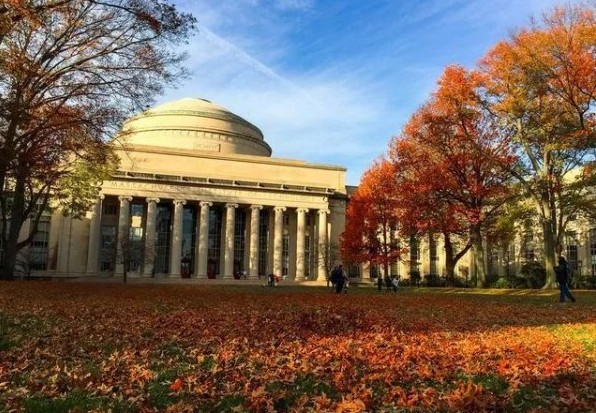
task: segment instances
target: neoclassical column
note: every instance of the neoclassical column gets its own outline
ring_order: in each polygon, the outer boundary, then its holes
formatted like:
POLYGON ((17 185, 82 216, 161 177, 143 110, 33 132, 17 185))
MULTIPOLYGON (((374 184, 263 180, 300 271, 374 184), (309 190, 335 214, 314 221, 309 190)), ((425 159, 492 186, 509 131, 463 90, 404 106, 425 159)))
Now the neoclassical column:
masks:
POLYGON ((147 212, 145 234, 144 259, 143 276, 152 278, 154 269, 155 250, 156 238, 156 220, 157 204, 161 200, 158 198, 146 198, 147 206, 147 212))
POLYGON ((250 227, 250 244, 249 267, 249 278, 254 279, 258 278, 259 239, 260 210, 264 207, 261 205, 250 205, 251 212, 250 227))
POLYGON ((197 264, 195 268, 195 275, 200 278, 207 278, 208 246, 209 224, 209 209, 212 205, 212 202, 202 201, 200 204, 200 216, 198 224, 198 233, 196 245, 197 251, 196 253, 197 257, 197 264))
POLYGON ((174 208, 174 213, 172 229, 172 240, 169 275, 171 277, 180 277, 181 273, 181 262, 182 244, 183 208, 186 203, 186 200, 173 200, 174 208))
POLYGON ((296 256, 296 273, 295 280, 298 281, 304 280, 305 268, 305 247, 304 249, 305 241, 305 215, 308 211, 308 209, 302 208, 296 208, 297 218, 297 223, 296 256))
POLYGON ((118 198, 120 203, 119 214, 119 219, 117 239, 116 272, 115 270, 116 275, 124 275, 124 259, 127 254, 127 251, 123 251, 123 248, 129 248, 130 217, 130 203, 132 200, 132 196, 119 196, 118 198))
POLYGON ((225 241, 224 260, 224 270, 223 279, 233 279, 234 273, 234 247, 235 225, 235 211, 239 204, 230 203, 225 204, 226 216, 225 241))
POLYGON ((273 273, 277 276, 281 277, 282 273, 282 249, 283 245, 282 241, 283 231, 283 213, 287 208, 278 206, 274 208, 274 238, 273 273))
POLYGON ((318 243, 317 247, 318 255, 318 271, 317 280, 321 281, 325 281, 327 277, 327 271, 326 262, 328 258, 329 248, 328 250, 327 231, 327 216, 330 211, 328 210, 318 210, 318 243))
POLYGON ((86 272, 88 274, 95 274, 98 270, 99 244, 101 223, 102 201, 105 197, 102 193, 97 199, 90 216, 89 238, 88 247, 88 252, 86 272))

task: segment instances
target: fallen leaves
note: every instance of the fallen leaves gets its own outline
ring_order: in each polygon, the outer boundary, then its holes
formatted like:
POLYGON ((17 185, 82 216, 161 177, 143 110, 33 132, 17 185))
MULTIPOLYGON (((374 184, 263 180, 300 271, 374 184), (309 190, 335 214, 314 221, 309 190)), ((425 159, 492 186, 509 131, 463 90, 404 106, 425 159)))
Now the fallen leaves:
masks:
POLYGON ((9 336, 13 345, 0 351, 0 404, 9 412, 32 412, 31 408, 59 403, 63 406, 92 406, 87 410, 102 412, 114 411, 149 412, 299 412, 306 411, 351 413, 386 410, 426 412, 565 411, 588 411, 596 402, 596 361, 593 336, 596 331, 596 313, 593 305, 560 307, 549 304, 550 297, 514 298, 449 295, 442 293, 383 295, 362 293, 339 297, 322 290, 265 290, 258 288, 238 288, 187 286, 131 286, 25 283, 4 284, 0 294, 0 333, 9 336))

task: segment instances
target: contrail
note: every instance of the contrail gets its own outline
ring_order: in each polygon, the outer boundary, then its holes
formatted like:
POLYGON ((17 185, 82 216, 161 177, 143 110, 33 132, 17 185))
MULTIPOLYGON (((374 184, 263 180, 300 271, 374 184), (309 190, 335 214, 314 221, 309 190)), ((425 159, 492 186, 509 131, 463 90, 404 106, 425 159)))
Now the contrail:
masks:
POLYGON ((199 34, 203 36, 208 41, 216 45, 236 57, 240 61, 251 68, 280 83, 289 89, 308 98, 312 103, 317 104, 317 102, 305 91, 292 82, 284 78, 267 66, 251 56, 244 51, 228 41, 222 38, 203 25, 199 26, 199 34))

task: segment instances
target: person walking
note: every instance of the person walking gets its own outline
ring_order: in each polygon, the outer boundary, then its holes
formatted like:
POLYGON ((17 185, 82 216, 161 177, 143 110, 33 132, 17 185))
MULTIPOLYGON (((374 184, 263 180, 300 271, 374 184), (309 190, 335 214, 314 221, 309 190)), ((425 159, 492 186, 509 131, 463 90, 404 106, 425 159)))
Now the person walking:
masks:
POLYGON ((564 257, 560 256, 558 260, 558 265, 554 268, 556 276, 556 280, 559 285, 560 295, 559 302, 565 302, 566 297, 570 299, 574 303, 576 300, 569 290, 568 286, 569 278, 569 271, 567 263, 564 257))
POLYGON ((380 274, 379 276, 378 274, 377 281, 377 286, 378 292, 382 292, 383 283, 383 279, 380 274))
POLYGON ((331 281, 332 283, 335 287, 335 292, 339 294, 343 291, 344 285, 344 277, 343 270, 341 265, 339 265, 334 268, 331 274, 331 281))

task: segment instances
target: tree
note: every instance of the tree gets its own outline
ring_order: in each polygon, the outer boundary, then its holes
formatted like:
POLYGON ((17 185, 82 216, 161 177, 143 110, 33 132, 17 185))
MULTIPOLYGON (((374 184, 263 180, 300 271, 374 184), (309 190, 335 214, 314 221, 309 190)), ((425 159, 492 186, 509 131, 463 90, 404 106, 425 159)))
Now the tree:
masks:
POLYGON ((480 68, 486 79, 485 105, 511 141, 512 146, 518 156, 514 164, 500 165, 516 179, 532 202, 540 218, 543 234, 545 267, 547 271, 546 289, 554 286, 555 255, 560 252, 567 224, 577 213, 593 211, 596 207, 596 201, 589 191, 595 181, 593 165, 596 145, 596 119, 594 111, 596 100, 596 21, 593 8, 582 5, 555 9, 530 27, 513 33, 508 40, 498 43, 481 61, 480 68))
POLYGON ((17 252, 31 241, 36 232, 41 212, 48 206, 50 199, 62 192, 60 185, 79 163, 86 162, 97 165, 109 163, 112 158, 112 146, 119 142, 113 139, 125 118, 145 107, 166 83, 174 82, 183 72, 179 65, 184 55, 172 51, 174 45, 187 39, 194 26, 194 17, 180 12, 165 0, 20 0, 0 3, 0 209, 2 217, 1 248, 4 254, 1 278, 12 279, 17 252), (18 241, 23 222, 31 218, 31 230, 26 239, 18 241))
POLYGON ((467 230, 466 222, 460 215, 449 200, 436 191, 433 185, 426 185, 437 179, 432 170, 428 168, 429 159, 426 158, 430 153, 417 145, 412 140, 395 138, 392 143, 390 155, 396 175, 396 185, 395 192, 399 193, 398 202, 398 219, 401 223, 400 230, 401 235, 405 237, 424 234, 428 235, 441 234, 444 239, 446 280, 447 285, 455 285, 455 267, 460 259, 470 250, 472 244, 468 241, 456 252, 453 240, 454 237, 465 237, 467 230), (428 177, 421 177, 425 173, 430 173, 428 177))
POLYGON ((401 250, 398 242, 394 234, 398 226, 396 197, 392 164, 383 158, 373 163, 372 167, 363 175, 360 185, 351 198, 346 213, 346 227, 340 239, 340 249, 343 260, 350 263, 359 264, 366 262, 382 265, 385 275, 389 274, 389 266, 399 260, 401 250))
POLYGON ((448 276, 452 277, 453 266, 470 245, 473 249, 478 286, 483 286, 486 280, 482 231, 494 213, 506 203, 510 196, 508 188, 509 173, 494 163, 508 165, 514 161, 505 140, 481 103, 478 92, 483 85, 483 79, 478 72, 470 72, 460 66, 448 66, 438 82, 438 88, 431 97, 411 118, 400 137, 393 140, 390 146, 390 157, 402 177, 398 182, 406 186, 399 191, 405 201, 412 197, 408 202, 403 202, 404 216, 403 221, 416 228, 446 234, 459 233, 466 228, 468 241, 462 251, 453 255, 451 239, 445 236, 448 276), (421 217, 419 204, 426 206, 426 214, 421 217), (430 221, 423 225, 420 218, 430 221))

